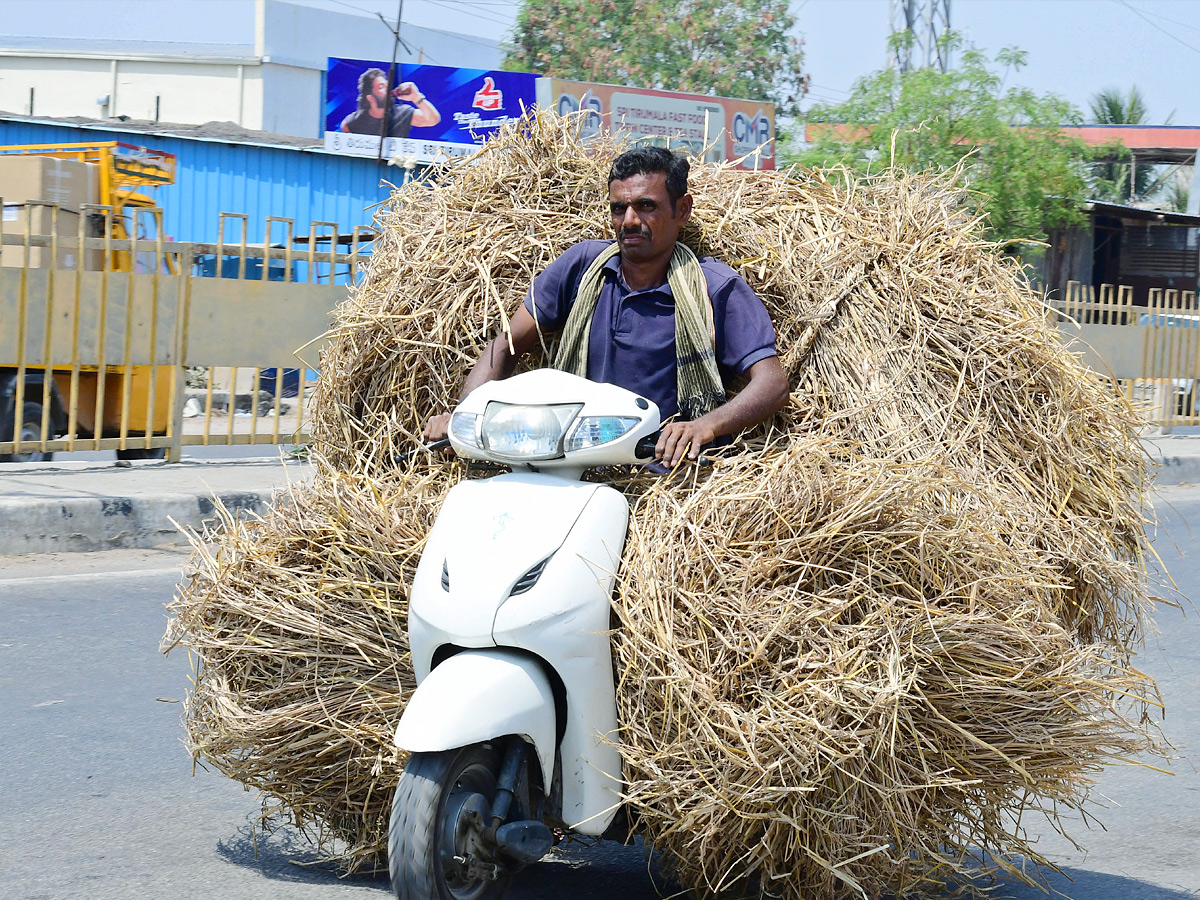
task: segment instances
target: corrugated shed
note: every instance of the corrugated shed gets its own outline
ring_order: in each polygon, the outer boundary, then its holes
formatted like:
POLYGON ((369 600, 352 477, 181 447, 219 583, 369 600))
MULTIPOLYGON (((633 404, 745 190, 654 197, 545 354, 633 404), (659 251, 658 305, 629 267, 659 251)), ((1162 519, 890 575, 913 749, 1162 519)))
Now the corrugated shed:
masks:
MULTIPOLYGON (((220 212, 247 214, 250 243, 264 241, 267 216, 294 219, 297 234, 307 234, 312 221, 336 222, 339 233, 347 234, 356 226, 370 226, 374 206, 387 198, 390 189, 382 181, 402 183, 406 171, 363 158, 338 156, 320 150, 175 136, 56 122, 0 117, 0 145, 100 142, 119 141, 169 152, 177 156, 176 184, 158 188, 155 196, 164 211, 164 232, 174 240, 217 242, 220 212)), ((226 241, 240 240, 240 225, 226 225, 226 241)), ((273 242, 284 239, 283 226, 276 225, 269 238, 273 242)))

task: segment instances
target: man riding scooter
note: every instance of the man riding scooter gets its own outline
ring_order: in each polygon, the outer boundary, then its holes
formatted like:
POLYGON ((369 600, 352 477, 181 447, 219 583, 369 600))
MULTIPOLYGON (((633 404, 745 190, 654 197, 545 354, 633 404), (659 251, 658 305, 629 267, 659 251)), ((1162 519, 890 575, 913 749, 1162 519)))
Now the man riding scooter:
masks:
MULTIPOLYGON (((787 403, 788 385, 775 350, 775 333, 764 305, 745 281, 729 267, 709 257, 698 259, 677 237, 691 215, 693 199, 688 190, 689 162, 664 148, 642 146, 615 157, 607 183, 615 242, 585 241, 568 249, 536 278, 524 302, 510 321, 511 352, 508 335, 501 334, 492 340, 465 380, 462 397, 486 382, 511 376, 520 357, 538 344, 540 332, 563 331, 554 367, 597 381, 620 385, 655 402, 665 423, 654 456, 670 469, 686 457, 696 460, 702 447, 764 421, 787 403), (734 398, 726 399, 725 382, 734 375, 745 375, 746 384, 734 398)), ((424 436, 428 442, 446 438, 450 414, 430 418, 424 436)))
POLYGON ((638 148, 617 157, 609 177, 609 200, 616 240, 577 243, 541 273, 511 324, 512 352, 505 334, 493 340, 467 377, 462 399, 453 412, 429 420, 426 440, 447 438, 458 455, 509 466, 512 472, 459 482, 448 491, 426 540, 409 597, 409 643, 417 685, 396 728, 395 744, 410 754, 394 796, 389 825, 389 867, 397 900, 502 900, 515 871, 540 859, 553 844, 553 830, 603 836, 621 806, 619 736, 609 633, 610 604, 629 523, 628 499, 609 485, 581 480, 590 466, 657 462, 672 468, 711 442, 764 420, 787 401, 787 384, 775 353, 773 329, 763 304, 731 269, 711 259, 700 260, 676 238, 691 214, 686 161, 660 148, 638 148), (509 377, 543 330, 563 330, 554 367, 509 377), (722 374, 744 374, 747 386, 727 401, 722 374))

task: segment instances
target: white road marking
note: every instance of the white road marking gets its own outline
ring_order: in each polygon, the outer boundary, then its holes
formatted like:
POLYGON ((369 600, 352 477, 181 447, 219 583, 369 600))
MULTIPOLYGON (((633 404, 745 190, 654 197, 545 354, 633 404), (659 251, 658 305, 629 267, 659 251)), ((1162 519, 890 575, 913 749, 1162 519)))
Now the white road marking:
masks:
POLYGON ((0 578, 0 588, 16 586, 87 580, 98 580, 111 577, 134 578, 158 576, 170 573, 182 578, 183 572, 180 566, 132 570, 99 571, 11 578, 0 578))

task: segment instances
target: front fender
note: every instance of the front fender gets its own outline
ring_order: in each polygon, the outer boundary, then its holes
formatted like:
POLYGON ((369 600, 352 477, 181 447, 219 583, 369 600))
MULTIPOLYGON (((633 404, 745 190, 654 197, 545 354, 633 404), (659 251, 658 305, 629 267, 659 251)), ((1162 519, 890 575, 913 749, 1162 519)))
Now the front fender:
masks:
POLYGON ((554 699, 550 684, 540 665, 532 659, 505 649, 463 651, 447 659, 429 673, 410 698, 395 733, 395 744, 408 752, 433 752, 451 749, 512 734, 519 735, 532 743, 537 753, 546 790, 550 790, 555 754, 556 723, 554 699))

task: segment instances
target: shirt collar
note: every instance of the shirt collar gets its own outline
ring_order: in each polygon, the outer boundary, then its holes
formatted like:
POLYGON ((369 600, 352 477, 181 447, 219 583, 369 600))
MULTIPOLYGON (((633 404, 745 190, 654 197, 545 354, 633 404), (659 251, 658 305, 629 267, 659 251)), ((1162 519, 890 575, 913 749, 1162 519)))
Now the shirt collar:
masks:
POLYGON ((620 286, 625 293, 661 293, 673 299, 673 294, 669 282, 665 282, 658 287, 641 291, 632 291, 625 282, 620 269, 620 253, 618 252, 606 261, 601 270, 605 277, 620 286))

